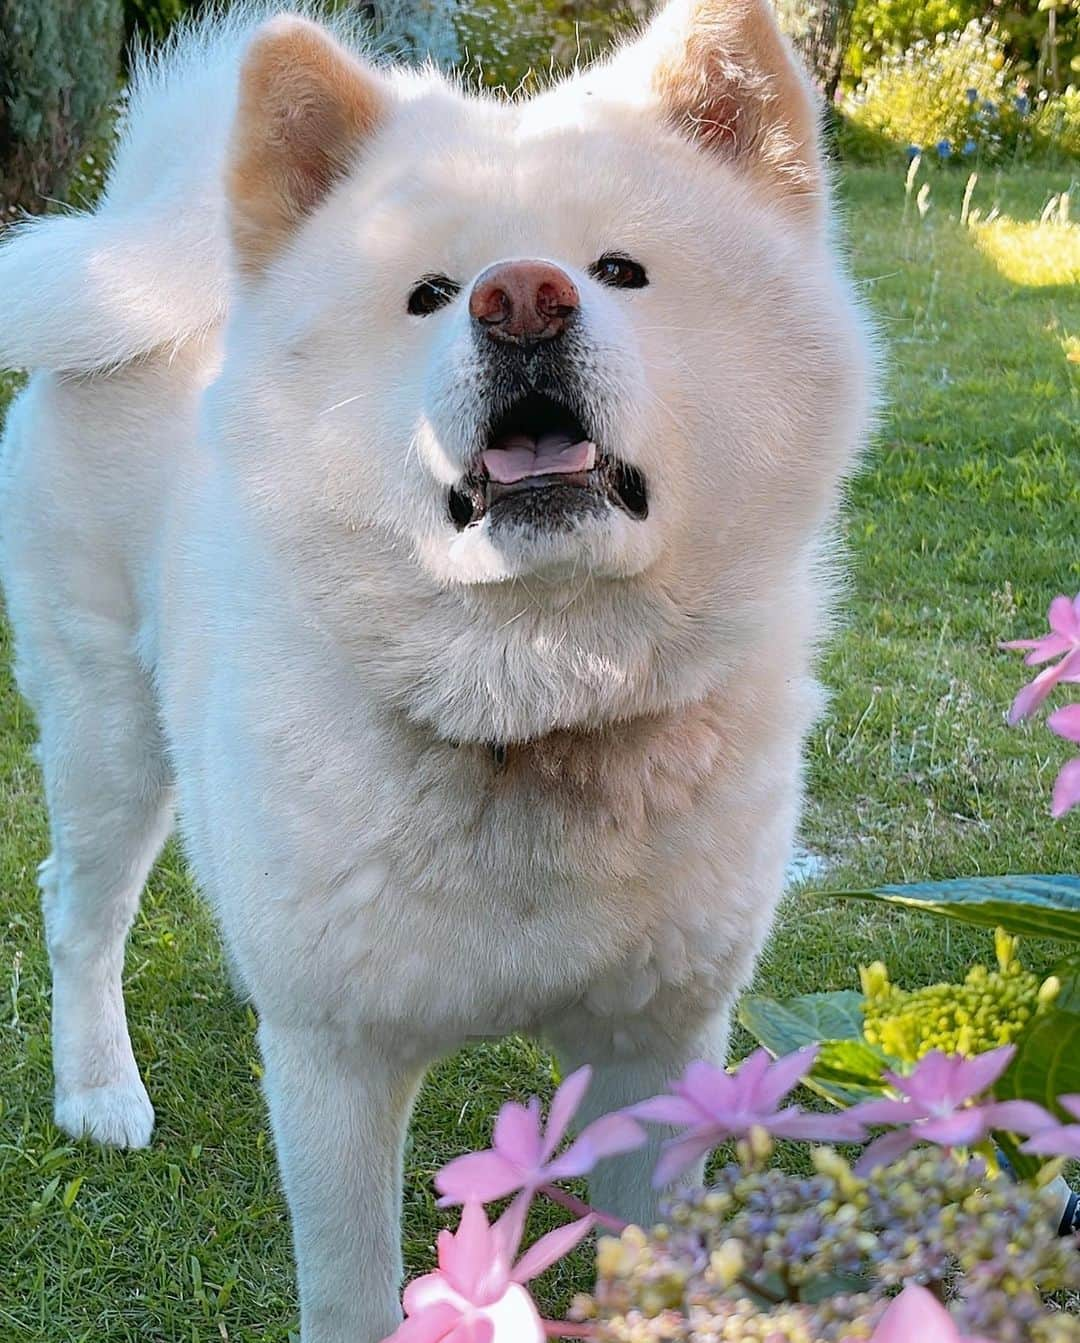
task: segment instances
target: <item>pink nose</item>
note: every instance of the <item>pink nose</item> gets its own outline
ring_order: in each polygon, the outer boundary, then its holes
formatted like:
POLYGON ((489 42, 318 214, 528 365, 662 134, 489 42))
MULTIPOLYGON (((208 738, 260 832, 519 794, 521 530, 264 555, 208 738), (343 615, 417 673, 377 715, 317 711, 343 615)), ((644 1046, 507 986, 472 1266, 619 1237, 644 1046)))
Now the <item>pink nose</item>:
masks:
POLYGON ((577 314, 580 304, 578 290, 568 275, 554 264, 538 260, 516 260, 497 263, 482 273, 475 282, 469 301, 470 314, 482 330, 493 339, 516 343, 546 340, 560 335, 577 314))

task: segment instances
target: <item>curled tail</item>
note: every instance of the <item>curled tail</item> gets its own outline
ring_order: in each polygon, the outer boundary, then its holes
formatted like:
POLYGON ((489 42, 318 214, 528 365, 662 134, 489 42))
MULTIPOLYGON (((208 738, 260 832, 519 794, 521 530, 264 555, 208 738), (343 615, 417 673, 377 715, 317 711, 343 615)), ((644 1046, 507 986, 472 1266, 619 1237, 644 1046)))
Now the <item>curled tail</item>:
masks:
MULTIPOLYGON (((238 68, 255 26, 282 9, 318 14, 318 3, 279 4, 274 0, 240 1, 224 16, 212 5, 207 19, 181 27, 158 55, 136 59, 125 124, 102 199, 95 212, 62 214, 30 220, 0 235, 0 366, 84 373, 115 367, 158 350, 170 350, 221 322, 226 312, 230 287, 228 242, 223 184, 226 148, 236 100, 238 68)), ((329 23, 349 45, 364 46, 364 31, 355 20, 332 15, 329 23)))

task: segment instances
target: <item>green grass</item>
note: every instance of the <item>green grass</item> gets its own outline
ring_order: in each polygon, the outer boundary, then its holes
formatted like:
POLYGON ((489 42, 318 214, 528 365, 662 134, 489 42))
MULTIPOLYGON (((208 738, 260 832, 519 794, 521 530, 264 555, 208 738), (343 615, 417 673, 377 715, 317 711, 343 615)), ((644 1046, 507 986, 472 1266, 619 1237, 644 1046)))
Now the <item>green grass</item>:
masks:
MULTIPOLYGON (((949 172, 934 174, 931 213, 903 221, 904 183, 897 173, 867 169, 847 173, 840 187, 857 272, 891 349, 890 399, 876 453, 852 489, 846 528, 853 576, 844 621, 823 666, 833 703, 813 742, 805 841, 833 863, 830 884, 1014 870, 1076 870, 1080 821, 1052 824, 1047 813, 1050 783, 1066 748, 1042 728, 1007 730, 1002 715, 1023 676, 1016 659, 996 652, 997 640, 1040 629, 1050 595, 1080 588, 1078 441, 1080 367, 1065 357, 1080 336, 1080 291, 1065 259, 1039 264, 1039 286, 1017 285, 956 221, 965 180, 949 172)), ((128 995, 135 1047, 159 1115, 152 1150, 117 1155, 70 1142, 51 1127, 46 968, 33 874, 47 843, 28 716, 6 680, 0 698, 0 1125, 0 1342, 286 1340, 296 1323, 287 1228, 258 1083, 253 1016, 229 995, 212 926, 171 849, 155 872, 129 948, 128 995)), ((759 987, 777 993, 857 986, 857 963, 883 957, 902 983, 959 975, 975 956, 989 955, 989 938, 902 913, 833 904, 803 892, 789 899, 760 971, 759 987)), ((440 1217, 431 1202, 430 1175, 447 1157, 484 1140, 499 1102, 551 1086, 552 1064, 532 1043, 474 1048, 436 1070, 421 1098, 408 1159, 406 1251, 412 1269, 427 1266, 440 1217)), ((974 204, 1022 220, 1037 218, 1048 195, 1070 185, 1063 176, 1029 171, 979 185, 974 204)), ((548 1285, 552 1310, 584 1279, 584 1261, 548 1285)), ((1028 947, 1029 958, 1048 964, 1053 948, 1028 947)), ((1039 235, 1019 231, 1029 246, 1046 249, 1039 235)))

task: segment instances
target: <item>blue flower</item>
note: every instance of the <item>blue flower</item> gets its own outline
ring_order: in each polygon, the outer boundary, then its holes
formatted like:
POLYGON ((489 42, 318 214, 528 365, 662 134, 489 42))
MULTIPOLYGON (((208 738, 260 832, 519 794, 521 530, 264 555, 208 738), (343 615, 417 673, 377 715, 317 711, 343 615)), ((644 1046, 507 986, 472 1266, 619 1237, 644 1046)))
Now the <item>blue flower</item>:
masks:
POLYGON ((987 116, 992 117, 997 116, 998 112, 998 107, 994 102, 987 100, 982 103, 982 110, 987 116))
POLYGON ((1020 94, 1014 100, 1015 106, 1018 113, 1022 116, 1026 116, 1030 109, 1030 100, 1026 94, 1020 94))
POLYGON ((922 147, 916 144, 909 144, 906 151, 906 156, 909 163, 922 153, 922 147))
POLYGON ((977 144, 975 140, 971 138, 968 138, 963 145, 963 154, 967 156, 974 155, 977 151, 977 144))
POLYGON ((973 87, 969 87, 966 91, 966 98, 968 103, 973 105, 978 101, 979 95, 978 90, 973 87))
POLYGON ((945 159, 951 156, 952 152, 952 147, 949 139, 941 139, 936 146, 936 151, 940 159, 945 159))

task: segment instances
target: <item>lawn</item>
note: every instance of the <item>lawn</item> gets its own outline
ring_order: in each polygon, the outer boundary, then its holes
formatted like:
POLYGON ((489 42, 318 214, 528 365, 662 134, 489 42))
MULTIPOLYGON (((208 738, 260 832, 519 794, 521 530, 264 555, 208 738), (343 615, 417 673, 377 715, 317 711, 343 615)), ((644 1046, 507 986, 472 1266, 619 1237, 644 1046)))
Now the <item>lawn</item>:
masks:
MULTIPOLYGON (((965 179, 959 171, 932 172, 929 213, 922 220, 899 172, 864 168, 845 173, 838 187, 855 270, 890 347, 889 399, 875 452, 852 488, 845 526, 852 575, 841 624, 822 667, 833 700, 812 744, 805 843, 830 864, 819 886, 1003 871, 1075 871, 1080 853, 1080 818, 1054 824, 1047 815, 1050 784, 1067 747, 1041 728, 1007 729, 1002 716, 1023 675, 1014 657, 996 652, 998 640, 1041 629, 1050 596, 1080 588, 1080 226, 1037 221, 1049 196, 1070 186, 1068 174, 1021 170, 980 180, 972 202, 985 218, 996 204, 1002 218, 972 230, 958 224, 965 179)), ((159 1116, 151 1150, 117 1155, 70 1142, 51 1126, 46 966, 33 872, 45 852, 45 821, 32 757, 33 723, 12 689, 5 664, 0 711, 0 974, 0 1343, 252 1340, 285 1342, 296 1323, 287 1227, 258 1082, 253 1014, 228 991, 214 931, 171 848, 154 875, 129 947, 127 981, 134 1045, 159 1116)), ((782 993, 857 986, 857 964, 883 957, 899 980, 911 984, 960 974, 974 956, 988 956, 990 939, 909 915, 831 904, 806 887, 791 894, 759 972, 759 988, 782 993)), ((406 1252, 411 1268, 427 1267, 439 1218, 428 1190, 436 1166, 484 1137, 501 1101, 551 1087, 552 1064, 533 1043, 473 1048, 437 1069, 421 1097, 408 1158, 406 1252)), ((582 1258, 576 1285, 569 1273, 547 1287, 552 1310, 585 1278, 582 1258)), ((1053 947, 1028 946, 1029 960, 1048 965, 1053 947)))

